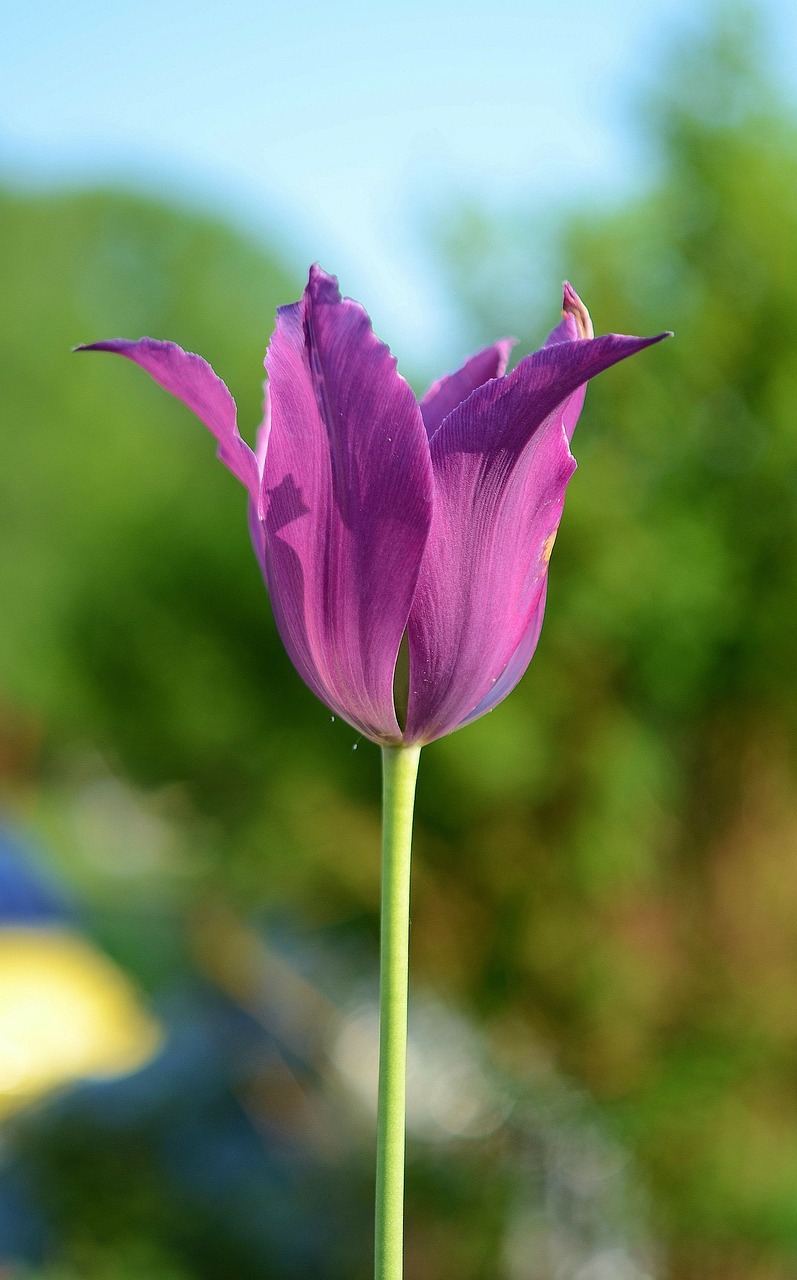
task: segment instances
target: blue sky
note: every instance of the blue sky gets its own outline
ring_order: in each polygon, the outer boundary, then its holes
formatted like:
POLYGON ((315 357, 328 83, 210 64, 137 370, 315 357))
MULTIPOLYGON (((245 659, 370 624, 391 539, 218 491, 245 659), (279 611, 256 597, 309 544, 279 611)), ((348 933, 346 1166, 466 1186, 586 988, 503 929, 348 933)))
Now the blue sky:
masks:
MULTIPOLYGON (((120 179, 223 212, 250 229, 279 238, 297 270, 314 258, 339 274, 344 290, 366 303, 382 336, 411 361, 451 346, 453 321, 424 243, 427 218, 465 196, 491 207, 548 205, 611 198, 643 180, 650 161, 643 139, 629 127, 630 107, 650 80, 672 37, 694 24, 694 4, 683 0, 569 0, 568 5, 516 0, 494 5, 418 0, 390 7, 363 0, 297 0, 293 3, 143 0, 138 3, 40 0, 36 5, 9 5, 0 20, 0 173, 31 181, 120 179)), ((797 19, 791 0, 763 0, 784 79, 797 76, 797 19)))

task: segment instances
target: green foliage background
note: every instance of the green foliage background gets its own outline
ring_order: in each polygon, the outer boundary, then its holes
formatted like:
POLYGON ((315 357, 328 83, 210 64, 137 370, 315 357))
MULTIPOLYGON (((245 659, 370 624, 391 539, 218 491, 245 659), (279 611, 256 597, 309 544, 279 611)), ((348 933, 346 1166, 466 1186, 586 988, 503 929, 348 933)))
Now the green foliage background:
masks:
MULTIPOLYGON (((795 604, 797 557, 797 126, 769 89, 751 31, 731 25, 675 60, 639 122, 659 158, 651 188, 614 209, 495 217, 473 208, 445 219, 439 248, 475 343, 515 327, 530 350, 555 321, 558 280, 566 273, 589 303, 598 331, 675 331, 677 338, 593 384, 574 446, 579 462, 553 561, 548 615, 538 655, 517 693, 489 718, 425 752, 419 803, 412 962, 416 981, 436 989, 481 1023, 497 1057, 522 1061, 537 1046, 599 1102, 604 1124, 630 1149, 651 1192, 653 1220, 671 1280, 797 1277, 797 840, 795 604)), ((210 893, 247 915, 290 908, 306 929, 347 929, 375 944, 378 757, 304 691, 279 645, 248 541, 242 496, 190 415, 126 363, 68 354, 74 342, 150 331, 204 354, 236 394, 243 432, 251 437, 260 410, 259 368, 275 308, 301 289, 279 257, 215 221, 120 192, 28 195, 7 190, 0 198, 2 400, 0 696, 6 707, 0 742, 9 807, 51 843, 65 875, 92 906, 96 936, 153 991, 184 958, 181 925, 210 893), (170 826, 168 852, 124 883, 84 858, 69 819, 78 789, 98 773, 125 779, 170 826)), ((78 1195, 62 1221, 65 1240, 79 1237, 84 1209, 78 1195)), ((457 1258, 458 1276, 503 1274, 469 1255, 457 1258)), ((137 1274, 159 1275, 157 1227, 137 1274)), ((417 1271, 446 1279, 444 1247, 417 1271)), ((102 1280, 116 1273, 84 1258, 79 1274, 102 1280)), ((446 1229, 454 1241, 466 1228, 452 1210, 446 1229)))

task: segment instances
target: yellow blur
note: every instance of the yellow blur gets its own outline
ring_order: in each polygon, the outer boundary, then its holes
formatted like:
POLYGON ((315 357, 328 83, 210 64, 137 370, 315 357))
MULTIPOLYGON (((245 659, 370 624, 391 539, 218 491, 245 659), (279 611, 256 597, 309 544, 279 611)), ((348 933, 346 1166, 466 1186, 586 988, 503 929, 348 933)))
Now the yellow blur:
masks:
POLYGON ((128 1074, 145 1065, 157 1051, 162 1038, 159 1026, 142 1007, 130 982, 112 962, 79 936, 67 930, 51 928, 0 928, 0 1118, 57 1088, 83 1078, 106 1079, 128 1074))

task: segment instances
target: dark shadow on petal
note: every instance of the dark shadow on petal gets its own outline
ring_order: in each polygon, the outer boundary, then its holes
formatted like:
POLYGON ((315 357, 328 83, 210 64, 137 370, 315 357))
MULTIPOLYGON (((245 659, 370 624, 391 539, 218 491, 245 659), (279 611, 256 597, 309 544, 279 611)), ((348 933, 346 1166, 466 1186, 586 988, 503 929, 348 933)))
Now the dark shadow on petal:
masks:
POLYGON ((264 518, 267 534, 272 536, 301 516, 309 514, 310 508, 305 504, 301 490, 292 475, 287 474, 275 488, 265 490, 266 505, 264 518))

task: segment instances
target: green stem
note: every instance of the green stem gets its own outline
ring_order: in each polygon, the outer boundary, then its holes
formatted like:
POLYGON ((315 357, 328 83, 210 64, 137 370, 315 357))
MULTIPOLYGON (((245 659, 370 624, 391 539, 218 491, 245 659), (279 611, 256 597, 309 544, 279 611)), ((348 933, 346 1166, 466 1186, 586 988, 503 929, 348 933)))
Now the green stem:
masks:
POLYGON ((380 956, 380 1037, 377 1136, 375 1240, 375 1280, 402 1280, 403 1269, 404 1168, 410 876, 413 811, 420 747, 383 747, 383 824, 380 956))

